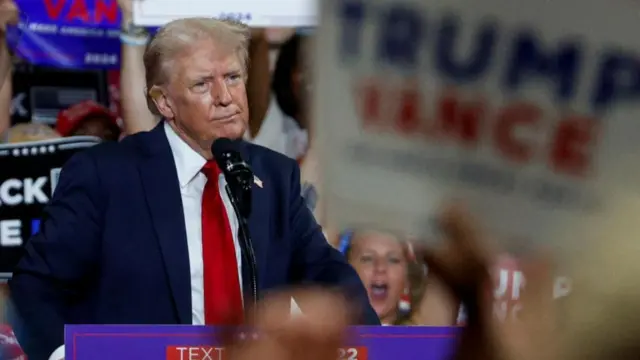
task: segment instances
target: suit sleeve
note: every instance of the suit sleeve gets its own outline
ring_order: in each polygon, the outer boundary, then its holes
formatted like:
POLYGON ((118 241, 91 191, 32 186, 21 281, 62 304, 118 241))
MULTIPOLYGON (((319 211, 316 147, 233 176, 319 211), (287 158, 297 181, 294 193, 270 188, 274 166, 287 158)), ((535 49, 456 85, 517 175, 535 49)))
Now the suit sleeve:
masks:
POLYGON ((356 272, 347 262, 344 256, 329 244, 311 212, 305 203, 301 194, 300 175, 299 167, 294 163, 291 178, 290 189, 289 220, 293 246, 291 275, 293 284, 317 284, 339 289, 351 302, 357 312, 357 325, 380 325, 380 320, 370 304, 366 290, 356 272))
POLYGON ((30 359, 48 358, 50 354, 64 342, 65 307, 76 298, 81 296, 80 292, 99 263, 99 256, 102 214, 102 194, 94 160, 86 152, 75 155, 64 165, 52 199, 45 209, 40 227, 40 231, 27 242, 24 254, 14 271, 13 277, 10 283, 11 299, 15 307, 23 333, 18 335, 30 359))

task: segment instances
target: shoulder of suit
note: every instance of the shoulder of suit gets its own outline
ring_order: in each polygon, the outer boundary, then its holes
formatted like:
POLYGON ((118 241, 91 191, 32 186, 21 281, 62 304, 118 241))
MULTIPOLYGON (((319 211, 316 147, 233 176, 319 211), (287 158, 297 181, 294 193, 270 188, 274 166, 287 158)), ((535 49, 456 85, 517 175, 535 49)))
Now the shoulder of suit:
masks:
MULTIPOLYGON (((107 142, 96 145, 86 150, 86 154, 98 161, 103 162, 128 162, 135 161, 145 152, 141 147, 141 143, 145 136, 149 136, 147 132, 143 132, 128 136, 119 142, 107 142)), ((294 168, 298 166, 296 161, 283 154, 265 147, 248 142, 244 142, 250 157, 250 162, 253 167, 263 167, 277 169, 285 169, 294 168)))
POLYGON ((100 163, 109 162, 129 162, 135 160, 142 152, 138 144, 144 133, 140 133, 129 136, 118 142, 104 142, 91 147, 84 151, 84 153, 100 163))

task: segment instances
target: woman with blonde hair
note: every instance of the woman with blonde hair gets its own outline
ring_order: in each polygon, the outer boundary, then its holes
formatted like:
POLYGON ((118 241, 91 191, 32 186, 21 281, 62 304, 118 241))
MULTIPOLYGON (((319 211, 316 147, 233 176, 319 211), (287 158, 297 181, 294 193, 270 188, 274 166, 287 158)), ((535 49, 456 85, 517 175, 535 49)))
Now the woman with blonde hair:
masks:
POLYGON ((455 322, 458 310, 457 303, 444 289, 437 279, 427 276, 425 264, 416 260, 411 243, 401 236, 390 231, 378 229, 364 230, 344 232, 340 237, 338 247, 359 275, 368 293, 371 304, 378 315, 383 325, 419 325, 448 326, 455 322))

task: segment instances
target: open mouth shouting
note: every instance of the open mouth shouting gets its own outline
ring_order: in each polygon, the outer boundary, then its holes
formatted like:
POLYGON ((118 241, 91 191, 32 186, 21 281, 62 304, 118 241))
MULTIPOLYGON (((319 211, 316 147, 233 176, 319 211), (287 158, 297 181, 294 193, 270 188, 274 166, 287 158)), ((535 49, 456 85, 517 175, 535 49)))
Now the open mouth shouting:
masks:
POLYGON ((387 282, 375 281, 370 284, 369 289, 368 288, 370 297, 373 302, 381 302, 385 301, 388 297, 389 291, 389 287, 387 282))

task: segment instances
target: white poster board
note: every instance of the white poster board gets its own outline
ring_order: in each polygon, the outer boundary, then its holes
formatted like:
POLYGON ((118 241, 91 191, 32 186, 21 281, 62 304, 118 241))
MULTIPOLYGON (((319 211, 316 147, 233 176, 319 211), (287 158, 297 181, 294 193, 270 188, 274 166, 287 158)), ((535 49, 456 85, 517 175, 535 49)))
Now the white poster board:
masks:
POLYGON ((497 240, 512 247, 531 243, 562 247, 564 234, 597 219, 612 206, 610 193, 638 196, 640 140, 640 44, 637 2, 594 0, 517 1, 503 0, 322 0, 314 63, 316 67, 314 113, 322 153, 324 177, 323 199, 325 203, 328 226, 340 228, 375 226, 433 239, 435 235, 433 217, 444 203, 454 200, 463 202, 497 240))
POLYGON ((161 26, 175 19, 190 17, 200 17, 205 16, 210 17, 231 18, 244 22, 253 27, 298 27, 315 26, 317 22, 317 0, 273 0, 269 1, 255 0, 234 0, 230 1, 206 0, 134 0, 133 12, 135 24, 142 26, 161 26))

